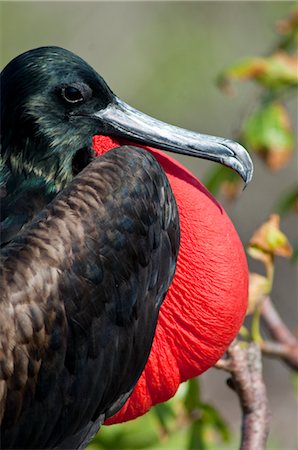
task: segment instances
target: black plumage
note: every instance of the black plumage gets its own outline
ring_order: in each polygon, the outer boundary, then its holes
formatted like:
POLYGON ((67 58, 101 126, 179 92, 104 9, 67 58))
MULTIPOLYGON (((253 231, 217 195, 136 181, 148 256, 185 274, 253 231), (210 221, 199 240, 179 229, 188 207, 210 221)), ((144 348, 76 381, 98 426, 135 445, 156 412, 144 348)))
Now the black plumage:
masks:
POLYGON ((102 421, 117 411, 129 395, 141 373, 150 351, 159 309, 174 274, 179 244, 179 223, 175 201, 166 177, 156 160, 146 151, 128 146, 110 151, 89 165, 13 242, 5 247, 2 253, 3 272, 1 276, 3 297, 1 303, 1 382, 4 387, 1 406, 2 422, 2 448, 75 448, 88 442, 102 421))

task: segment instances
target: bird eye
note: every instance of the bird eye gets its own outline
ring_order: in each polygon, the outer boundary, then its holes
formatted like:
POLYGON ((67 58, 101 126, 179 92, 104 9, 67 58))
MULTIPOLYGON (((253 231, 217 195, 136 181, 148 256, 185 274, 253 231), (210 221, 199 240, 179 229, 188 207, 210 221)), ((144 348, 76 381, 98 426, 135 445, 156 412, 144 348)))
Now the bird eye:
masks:
POLYGON ((93 93, 91 88, 88 84, 78 81, 80 82, 74 82, 60 85, 55 88, 55 92, 63 99, 63 101, 69 104, 79 104, 86 101, 91 98, 93 93))
POLYGON ((65 86, 67 87, 63 87, 61 92, 62 96, 67 102, 72 103, 76 103, 84 101, 84 95, 82 91, 78 87, 72 86, 65 86))

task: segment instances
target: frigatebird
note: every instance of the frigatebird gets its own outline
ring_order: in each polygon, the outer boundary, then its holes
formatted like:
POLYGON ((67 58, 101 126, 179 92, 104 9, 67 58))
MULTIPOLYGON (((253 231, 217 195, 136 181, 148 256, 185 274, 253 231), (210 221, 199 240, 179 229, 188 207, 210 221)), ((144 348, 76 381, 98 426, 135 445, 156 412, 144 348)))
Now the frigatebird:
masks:
MULTIPOLYGON (((42 47, 27 52, 12 60, 1 73, 1 190, 2 278, 0 365, 1 401, 0 406, 2 448, 84 448, 103 421, 112 416, 121 408, 132 392, 146 364, 154 337, 159 310, 174 275, 179 246, 179 218, 176 205, 178 190, 173 194, 168 179, 182 173, 177 164, 171 172, 171 160, 156 150, 147 151, 140 147, 150 146, 221 162, 237 171, 247 184, 252 177, 252 163, 245 149, 233 141, 192 132, 162 123, 132 108, 115 96, 102 78, 83 60, 69 51, 56 47, 42 47), (166 176, 157 160, 165 166, 166 176), (97 160, 96 155, 109 149, 97 160), (97 142, 92 138, 101 135, 97 142)), ((244 313, 246 282, 246 268, 238 242, 230 228, 226 238, 237 247, 239 272, 244 279, 240 288, 241 307, 218 351, 220 354, 237 332, 244 313)), ((194 181, 184 175, 182 181, 203 192, 194 181)), ((216 351, 204 368, 212 364, 216 351)), ((218 204, 214 203, 221 215, 225 216, 218 204)), ((178 202, 181 224, 183 220, 178 202)))

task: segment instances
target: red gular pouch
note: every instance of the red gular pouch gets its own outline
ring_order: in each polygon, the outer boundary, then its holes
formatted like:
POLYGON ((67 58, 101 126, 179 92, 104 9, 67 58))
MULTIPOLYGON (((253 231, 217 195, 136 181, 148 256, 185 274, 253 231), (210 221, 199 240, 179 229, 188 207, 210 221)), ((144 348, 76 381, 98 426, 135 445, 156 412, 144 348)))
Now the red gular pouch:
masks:
MULTIPOLYGON (((197 178, 171 157, 159 150, 145 147, 155 156, 168 176, 178 207, 180 217, 181 243, 175 276, 160 311, 155 335, 150 355, 143 372, 132 394, 120 411, 105 423, 110 424, 131 420, 145 413, 155 404, 166 401, 175 394, 181 382, 201 374, 216 363, 236 336, 244 319, 247 307, 248 291, 248 272, 246 259, 242 244, 232 223, 224 210, 197 178)), ((105 136, 94 136, 93 143, 95 153, 99 155, 112 148, 125 144, 105 136)))
POLYGON ((93 149, 96 155, 96 156, 100 156, 106 152, 114 148, 116 148, 124 144, 123 142, 114 138, 112 138, 108 136, 101 135, 97 135, 93 137, 93 149))

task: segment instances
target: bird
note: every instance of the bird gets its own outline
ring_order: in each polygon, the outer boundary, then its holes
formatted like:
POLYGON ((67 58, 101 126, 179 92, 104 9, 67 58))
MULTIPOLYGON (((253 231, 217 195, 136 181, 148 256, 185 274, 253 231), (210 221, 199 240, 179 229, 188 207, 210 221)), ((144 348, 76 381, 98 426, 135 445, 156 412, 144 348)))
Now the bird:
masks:
POLYGON ((2 292, 0 324, 0 406, 2 448, 84 448, 103 423, 115 423, 132 419, 146 412, 152 405, 170 398, 182 381, 199 374, 214 364, 237 334, 245 314, 247 303, 247 265, 241 242, 224 210, 195 177, 162 150, 216 161, 236 170, 247 185, 252 178, 253 166, 249 155, 241 145, 228 139, 205 135, 169 125, 152 118, 126 104, 114 94, 100 75, 82 59, 68 50, 52 46, 32 49, 14 58, 1 72, 1 234, 2 292))

